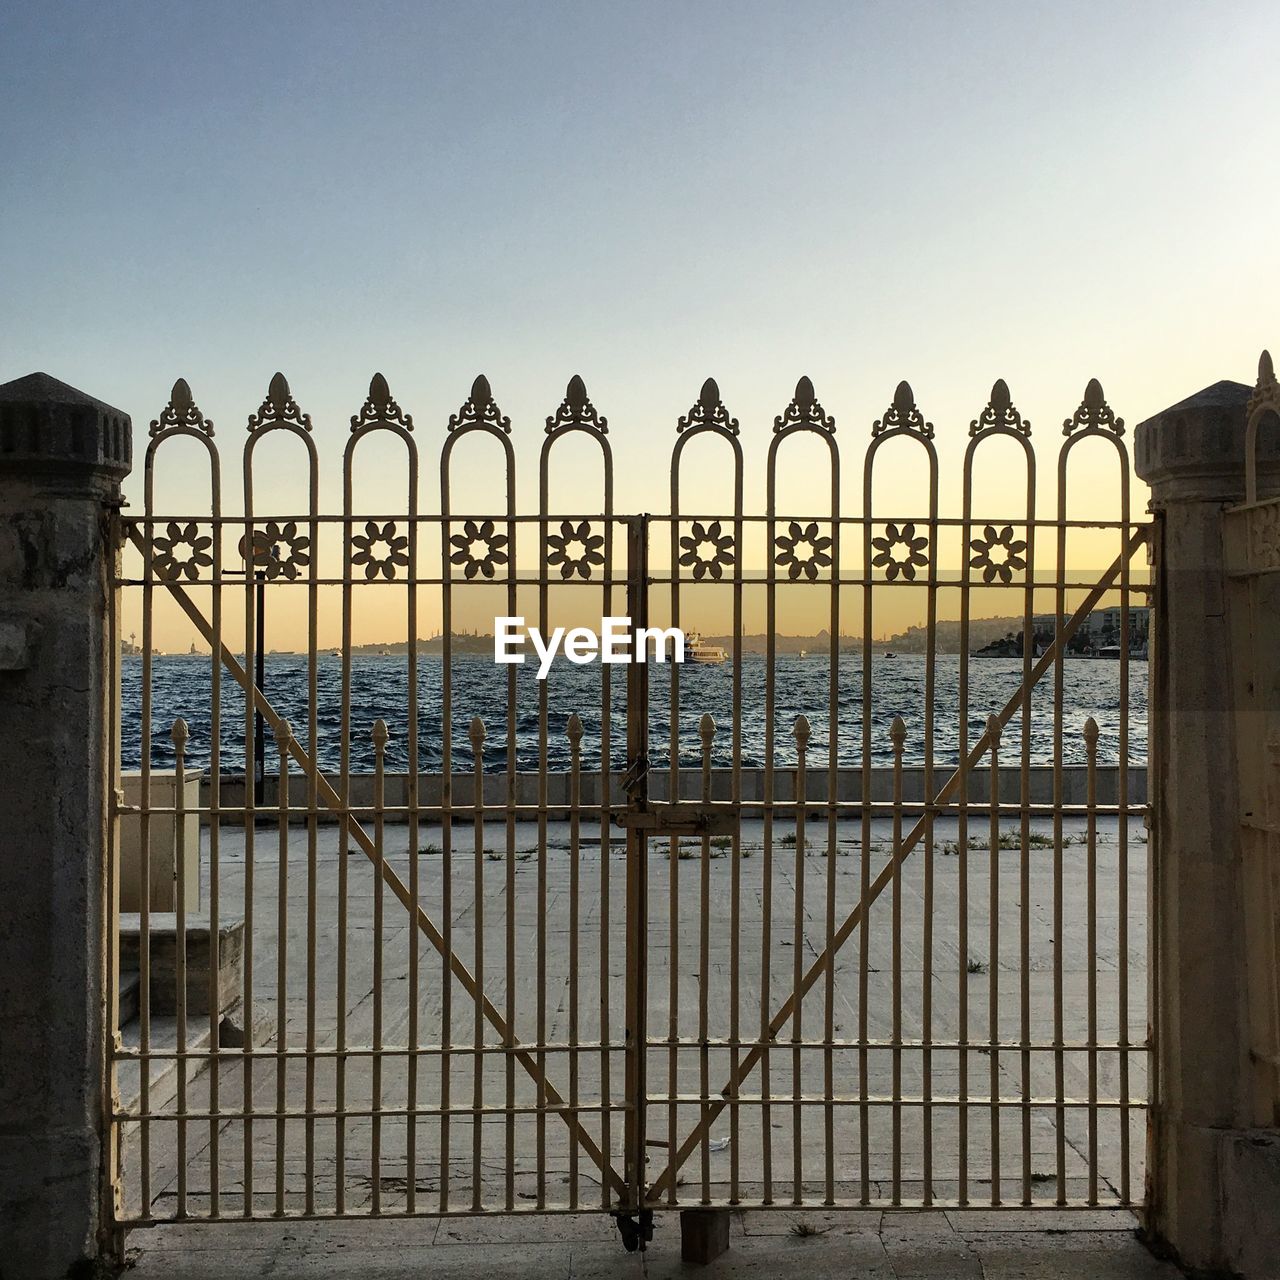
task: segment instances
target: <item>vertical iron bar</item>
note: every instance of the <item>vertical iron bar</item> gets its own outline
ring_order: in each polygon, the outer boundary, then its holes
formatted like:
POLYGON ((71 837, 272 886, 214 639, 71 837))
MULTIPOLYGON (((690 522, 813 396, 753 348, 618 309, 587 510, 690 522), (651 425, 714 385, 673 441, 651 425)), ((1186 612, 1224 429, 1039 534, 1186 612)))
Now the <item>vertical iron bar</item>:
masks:
MULTIPOLYGON (((647 1091, 647 842, 643 833, 633 825, 627 831, 627 885, 626 900, 627 976, 626 987, 627 1105, 625 1131, 626 1172, 625 1179, 631 1208, 639 1210, 644 1204, 646 1095, 647 1091)), ((648 804, 648 668, 645 662, 634 662, 628 665, 627 750, 631 787, 627 801, 631 812, 644 812, 648 804)), ((648 627, 648 515, 628 518, 627 584, 628 612, 634 628, 648 627)))

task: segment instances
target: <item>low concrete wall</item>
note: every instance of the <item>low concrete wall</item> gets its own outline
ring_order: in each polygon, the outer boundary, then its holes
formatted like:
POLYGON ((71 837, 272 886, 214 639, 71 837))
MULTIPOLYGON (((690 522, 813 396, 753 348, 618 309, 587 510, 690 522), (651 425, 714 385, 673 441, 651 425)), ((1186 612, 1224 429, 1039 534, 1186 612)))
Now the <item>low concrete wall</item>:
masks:
MULTIPOLYGON (((1087 803, 1087 768, 1072 764, 1062 769, 1062 800, 1065 805, 1081 806, 1087 803)), ((568 815, 570 773, 553 771, 546 779, 547 800, 552 818, 568 815)), ((1028 776, 1030 802, 1040 806, 1054 803, 1054 772, 1051 766, 1032 766, 1028 776)), ((221 801, 225 822, 236 823, 245 800, 242 778, 223 779, 221 801)), ((1118 804, 1119 769, 1115 766, 1096 770, 1096 802, 1103 807, 1118 804)), ((837 783, 837 801, 856 803, 862 798, 862 774, 859 768, 840 768, 837 783)), ((741 772, 741 796, 745 803, 759 805, 764 798, 764 770, 745 767, 741 772)), ((924 769, 920 765, 903 768, 903 794, 905 803, 918 806, 924 801, 924 769)), ((870 800, 889 803, 893 796, 893 769, 878 766, 871 771, 870 800)), ((360 773, 350 779, 350 803, 357 808, 372 808, 374 776, 360 773)), ((452 799, 455 812, 474 803, 474 776, 469 772, 454 774, 452 799)), ((442 778, 433 772, 419 778, 419 804, 427 809, 441 805, 442 778)), ((407 774, 392 774, 385 777, 385 805, 395 809, 407 805, 407 774)), ((539 775, 535 772, 517 773, 516 800, 519 805, 537 805, 539 795, 539 775)), ((1000 796, 1003 803, 1016 804, 1021 800, 1021 775, 1016 767, 1000 771, 1000 796)), ((1130 766, 1128 803, 1139 805, 1147 802, 1147 773, 1145 765, 1130 766)), ((986 804, 990 793, 990 770, 982 768, 969 775, 969 799, 975 804, 986 804)), ((788 803, 795 798, 795 769, 789 768, 774 771, 774 799, 788 803)), ((826 768, 808 770, 806 790, 810 802, 823 803, 828 795, 826 768)), ((582 808, 600 805, 602 779, 598 773, 586 774, 580 779, 582 808)), ((506 774, 485 774, 485 802, 501 806, 506 799, 506 774)), ((699 769, 682 769, 678 798, 698 799, 702 779, 699 769)), ((712 769, 712 798, 720 802, 731 798, 732 770, 712 769)), ((296 775, 290 777, 289 807, 306 811, 307 779, 296 775)), ((650 796, 657 801, 667 799, 669 776, 664 768, 650 773, 650 796)), ((278 779, 267 778, 262 809, 275 809, 278 804, 278 779)), ((954 766, 934 766, 935 789, 949 778, 954 766)), ((201 805, 208 808, 210 789, 207 776, 202 783, 201 805)), ((621 798, 621 774, 612 775, 612 795, 621 798)), ((322 812, 321 821, 333 820, 322 812)))

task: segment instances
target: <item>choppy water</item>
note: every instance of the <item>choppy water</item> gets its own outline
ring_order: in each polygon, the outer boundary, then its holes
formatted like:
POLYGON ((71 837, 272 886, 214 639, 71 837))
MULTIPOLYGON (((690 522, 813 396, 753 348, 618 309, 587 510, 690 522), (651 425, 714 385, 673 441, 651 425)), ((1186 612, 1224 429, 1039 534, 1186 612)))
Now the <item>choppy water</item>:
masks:
MULTIPOLYGON (((486 722, 485 768, 505 768, 507 671, 517 671, 516 757, 518 769, 536 769, 539 755, 539 695, 533 667, 500 668, 485 654, 453 657, 452 730, 454 768, 474 767, 468 728, 476 714, 486 722)), ((351 769, 357 772, 373 771, 372 722, 382 717, 391 732, 386 768, 393 773, 408 770, 406 655, 357 655, 352 660, 351 769)), ((207 765, 210 759, 210 659, 177 656, 152 659, 152 766, 172 765, 171 725, 181 715, 189 725, 188 764, 207 765)), ((1099 725, 1099 764, 1119 762, 1122 715, 1119 661, 1079 659, 1064 662, 1063 740, 1065 762, 1084 763, 1083 724, 1091 715, 1099 725)), ((802 713, 810 720, 809 764, 824 767, 829 746, 829 657, 781 655, 775 665, 775 764, 795 763, 794 720, 802 713)), ((924 754, 925 667, 923 655, 874 656, 871 671, 873 764, 892 763, 891 721, 900 714, 907 726, 904 760, 919 764, 924 754)), ((602 667, 574 665, 558 660, 548 681, 548 767, 557 771, 569 767, 568 719, 575 711, 583 722, 582 766, 599 768, 601 743, 602 667)), ((718 723, 712 763, 731 764, 732 665, 680 667, 680 757, 690 765, 700 761, 699 718, 708 711, 718 723)), ((969 741, 977 740, 989 714, 1000 710, 1021 685, 1022 659, 974 658, 969 663, 969 741)), ((273 654, 266 659, 266 695, 304 743, 309 741, 306 657, 273 654)), ((438 772, 442 763, 442 659, 437 655, 421 655, 417 672, 420 769, 438 772)), ((862 761, 862 655, 840 654, 837 714, 839 763, 856 766, 862 761)), ((742 662, 742 761, 749 767, 765 763, 766 661, 762 655, 745 655, 742 662)), ((322 769, 340 769, 341 660, 325 654, 318 659, 317 750, 322 769)), ((959 750, 958 655, 935 659, 935 761, 955 762, 959 750)), ((650 665, 650 758, 655 767, 669 763, 671 667, 650 665)), ((135 770, 141 761, 140 709, 141 657, 123 659, 122 765, 135 770)), ((225 673, 222 685, 221 766, 230 773, 244 769, 244 695, 225 673)), ((1147 756, 1147 663, 1129 663, 1128 760, 1144 764, 1147 756)), ((1031 762, 1053 762, 1053 672, 1051 668, 1031 699, 1031 762)), ((611 671, 610 755, 616 767, 625 765, 626 666, 611 671)), ((1021 711, 1017 712, 1002 737, 1002 758, 1016 761, 1021 749, 1021 711)), ((274 756, 268 729, 268 760, 274 756)))

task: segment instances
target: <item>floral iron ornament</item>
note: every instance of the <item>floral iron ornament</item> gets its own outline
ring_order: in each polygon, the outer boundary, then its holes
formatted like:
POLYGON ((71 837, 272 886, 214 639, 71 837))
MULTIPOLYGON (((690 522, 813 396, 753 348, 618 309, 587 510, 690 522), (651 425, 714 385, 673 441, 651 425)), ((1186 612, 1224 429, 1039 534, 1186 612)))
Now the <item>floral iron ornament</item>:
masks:
POLYGON ((585 580, 591 576, 592 566, 604 565, 606 559, 600 549, 604 543, 603 535, 592 535, 590 522, 584 520, 575 526, 571 521, 565 520, 561 522, 559 535, 547 535, 548 550, 547 561, 549 566, 559 566, 562 579, 571 579, 575 574, 585 580))
POLYGON ((493 520, 476 521, 469 519, 464 522, 463 533, 450 536, 450 544, 455 549, 450 556, 450 563, 457 565, 465 565, 465 577, 469 580, 481 575, 487 579, 495 577, 495 566, 507 564, 509 557, 506 549, 509 540, 508 536, 496 534, 493 520), (477 544, 484 550, 477 555, 477 544))
POLYGON ((819 526, 817 522, 811 522, 804 526, 793 520, 788 526, 788 534, 774 538, 777 549, 775 564, 788 569, 788 575, 791 580, 799 579, 802 575, 810 581, 816 581, 820 567, 828 567, 833 563, 830 550, 833 538, 819 535, 819 526))
POLYGON ((197 578, 201 569, 211 567, 214 559, 208 550, 212 547, 212 537, 199 534, 197 526, 194 522, 181 525, 171 521, 166 527, 166 535, 154 537, 152 541, 153 554, 152 563, 156 576, 165 581, 177 581, 184 577, 194 582, 197 578))
POLYGON ((299 533, 297 522, 291 521, 282 523, 270 520, 264 527, 253 534, 253 563, 263 566, 267 580, 285 579, 291 581, 297 580, 300 569, 311 564, 311 538, 299 533))
POLYGON ((876 553, 871 562, 874 567, 883 568, 888 581, 895 581, 900 577, 910 581, 915 580, 917 568, 928 566, 926 551, 929 541, 926 535, 917 535, 915 523, 902 524, 886 523, 884 536, 871 538, 871 543, 876 553))
POLYGON ((722 523, 718 520, 705 525, 699 521, 692 522, 690 535, 681 537, 679 541, 681 552, 678 563, 684 567, 692 567, 694 580, 700 580, 709 577, 715 580, 721 580, 724 566, 735 564, 734 538, 723 533, 722 523))
POLYGON ((1020 571, 1026 568, 1025 552, 1027 547, 1026 541, 1014 538, 1014 531, 1012 525, 1006 525, 999 529, 989 524, 984 527, 982 537, 970 540, 970 547, 973 553, 969 562, 972 568, 981 570, 984 583, 993 583, 997 577, 1006 585, 1011 582, 1014 571, 1020 571))
POLYGON ((364 566, 366 580, 374 580, 380 575, 388 581, 395 579, 397 567, 407 567, 410 561, 407 554, 408 538, 396 533, 396 524, 390 521, 380 526, 372 520, 365 524, 365 535, 353 535, 350 542, 355 549, 351 558, 353 566, 364 566))

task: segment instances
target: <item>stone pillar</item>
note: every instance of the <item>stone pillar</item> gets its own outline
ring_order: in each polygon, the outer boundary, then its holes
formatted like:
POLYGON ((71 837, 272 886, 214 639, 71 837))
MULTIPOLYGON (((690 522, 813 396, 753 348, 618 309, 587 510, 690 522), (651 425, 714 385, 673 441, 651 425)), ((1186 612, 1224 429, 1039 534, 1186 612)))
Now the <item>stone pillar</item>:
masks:
POLYGON ((129 416, 39 372, 0 386, 0 1242, 0 1274, 32 1280, 58 1280, 101 1251, 103 1117, 108 729, 111 697, 107 646, 114 600, 110 579, 116 555, 109 538, 111 513, 131 464, 131 426, 129 416))
MULTIPOLYGON (((1241 825, 1222 511, 1243 499, 1246 409, 1251 387, 1221 381, 1142 423, 1136 430, 1135 462, 1138 475, 1151 486, 1155 524, 1156 646, 1151 678, 1152 926, 1157 958, 1152 971, 1152 1017, 1157 1044, 1148 1183, 1151 1234, 1193 1268, 1227 1268, 1229 1217, 1238 1210, 1224 1190, 1224 1159, 1230 1144, 1250 1123, 1251 1071, 1242 900, 1241 825)), ((1277 451, 1273 439, 1261 455, 1273 481, 1277 451)))

